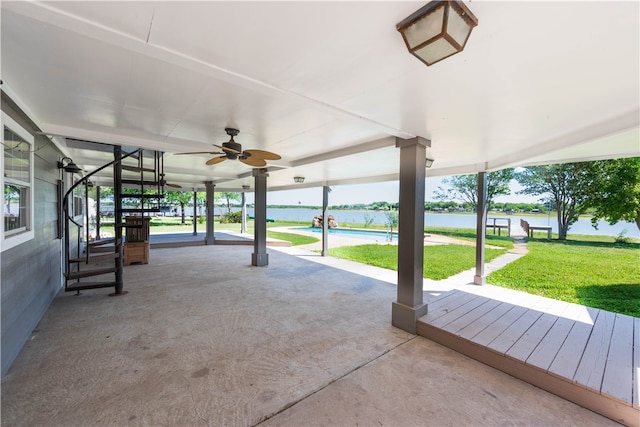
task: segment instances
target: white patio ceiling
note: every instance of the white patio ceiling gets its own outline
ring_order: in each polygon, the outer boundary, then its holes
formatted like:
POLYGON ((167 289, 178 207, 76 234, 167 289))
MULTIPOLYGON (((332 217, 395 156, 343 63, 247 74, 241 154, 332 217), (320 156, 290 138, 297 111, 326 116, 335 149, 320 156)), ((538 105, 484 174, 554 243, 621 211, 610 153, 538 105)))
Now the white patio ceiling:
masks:
MULTIPOLYGON (((235 160, 206 167, 207 155, 173 156, 174 152, 207 150, 229 139, 223 129, 228 126, 240 128, 237 140, 245 149, 257 148, 281 153, 282 160, 271 162, 270 190, 295 188, 293 176, 306 176, 304 186, 333 185, 398 179, 399 157, 393 138, 420 136, 431 140, 436 161, 429 176, 463 173, 520 165, 631 156, 639 155, 640 7, 638 2, 471 2, 467 4, 480 21, 463 52, 428 68, 408 53, 394 25, 426 3, 419 2, 2 2, 1 88, 24 108, 43 131, 85 140, 164 150, 167 181, 202 190, 205 181, 215 181, 219 191, 239 190, 243 184, 252 185, 251 168, 235 160)), ((89 172, 109 160, 111 154, 87 150, 80 145, 57 138, 69 156, 89 172)))

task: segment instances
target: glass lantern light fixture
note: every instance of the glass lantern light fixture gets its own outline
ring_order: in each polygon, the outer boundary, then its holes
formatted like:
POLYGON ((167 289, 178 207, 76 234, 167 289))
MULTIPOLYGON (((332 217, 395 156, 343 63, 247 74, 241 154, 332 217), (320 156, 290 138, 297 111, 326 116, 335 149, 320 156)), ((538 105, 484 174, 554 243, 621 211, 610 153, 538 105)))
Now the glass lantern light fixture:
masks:
POLYGON ((478 25, 478 20, 463 2, 456 0, 451 1, 433 1, 427 4, 396 25, 396 29, 401 33, 408 51, 428 66, 432 65, 463 50, 473 28, 478 25))

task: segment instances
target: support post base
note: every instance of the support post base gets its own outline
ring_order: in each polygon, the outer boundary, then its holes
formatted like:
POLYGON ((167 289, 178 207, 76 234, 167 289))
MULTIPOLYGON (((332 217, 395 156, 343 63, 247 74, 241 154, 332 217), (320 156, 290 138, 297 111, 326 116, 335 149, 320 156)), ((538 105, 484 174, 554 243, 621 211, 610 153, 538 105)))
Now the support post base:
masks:
POLYGON ((412 307, 396 302, 392 302, 392 325, 412 334, 417 334, 417 320, 421 317, 427 314, 428 310, 427 304, 423 304, 417 307, 412 307))
POLYGON ((267 266, 268 264, 268 253, 260 254, 262 253, 253 253, 252 256, 252 265, 255 266, 267 266))
POLYGON ((473 283, 476 285, 486 285, 486 276, 479 276, 475 275, 474 278, 473 283))

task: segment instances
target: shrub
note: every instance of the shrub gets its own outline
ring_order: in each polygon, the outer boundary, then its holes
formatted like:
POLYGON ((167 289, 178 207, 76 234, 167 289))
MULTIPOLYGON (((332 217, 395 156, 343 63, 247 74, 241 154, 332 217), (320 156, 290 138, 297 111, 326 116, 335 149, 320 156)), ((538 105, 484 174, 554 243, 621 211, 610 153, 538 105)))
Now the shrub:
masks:
POLYGON ((629 237, 626 236, 627 230, 625 227, 615 238, 615 243, 629 243, 630 241, 629 237))
POLYGON ((242 221, 242 213, 240 212, 232 212, 221 216, 220 221, 222 223, 241 223, 242 221))

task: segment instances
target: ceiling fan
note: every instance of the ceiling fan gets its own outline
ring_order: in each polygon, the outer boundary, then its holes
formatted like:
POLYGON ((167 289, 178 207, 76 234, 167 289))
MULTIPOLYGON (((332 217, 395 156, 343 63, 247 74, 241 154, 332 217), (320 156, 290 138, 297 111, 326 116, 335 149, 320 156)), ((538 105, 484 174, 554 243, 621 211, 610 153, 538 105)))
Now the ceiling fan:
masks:
POLYGON ((208 165, 214 165, 222 162, 226 160, 239 160, 243 163, 255 167, 267 166, 266 160, 277 160, 281 159, 281 155, 267 151, 255 149, 243 150, 241 144, 235 142, 234 137, 238 135, 239 130, 232 128, 225 128, 225 132, 230 136, 230 140, 221 145, 211 144, 223 151, 186 152, 188 153, 175 153, 176 155, 193 154, 216 154, 220 156, 209 159, 206 163, 208 165))

